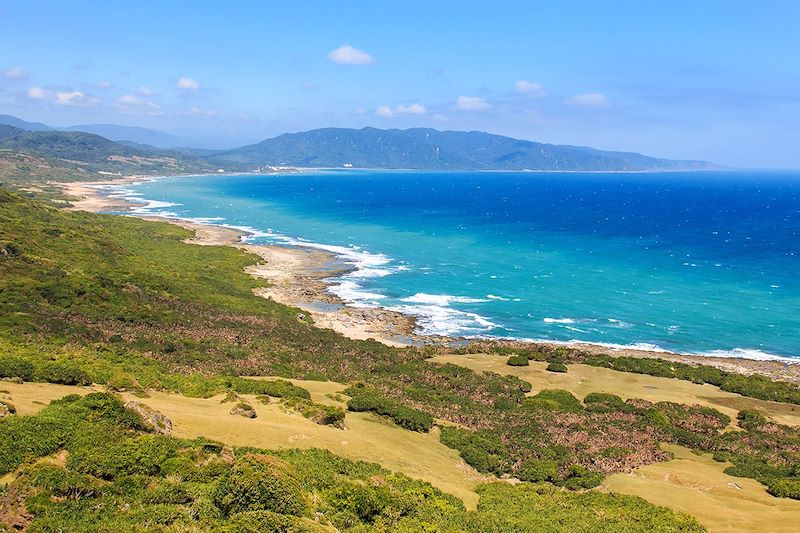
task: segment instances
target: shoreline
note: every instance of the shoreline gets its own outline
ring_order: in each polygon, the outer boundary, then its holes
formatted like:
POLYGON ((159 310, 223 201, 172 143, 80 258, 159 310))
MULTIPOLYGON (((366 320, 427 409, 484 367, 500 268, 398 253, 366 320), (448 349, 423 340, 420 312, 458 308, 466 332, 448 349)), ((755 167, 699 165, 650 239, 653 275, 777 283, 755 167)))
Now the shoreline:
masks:
POLYGON ((269 285, 256 290, 256 295, 298 308, 312 317, 316 327, 332 329, 348 337, 359 340, 372 339, 394 347, 425 344, 446 345, 461 342, 491 342, 512 346, 531 346, 568 347, 596 354, 600 353, 643 358, 656 358, 695 365, 703 364, 742 374, 763 374, 782 381, 800 382, 800 359, 793 361, 788 358, 762 359, 751 359, 743 357, 677 353, 621 346, 614 347, 588 342, 571 342, 540 340, 519 340, 487 337, 473 338, 452 338, 415 334, 416 318, 379 307, 359 307, 348 305, 342 299, 328 291, 333 279, 352 271, 354 267, 332 252, 316 248, 284 244, 248 244, 242 240, 250 234, 246 231, 225 226, 180 219, 137 214, 132 210, 145 204, 103 194, 97 186, 121 185, 159 178, 152 176, 126 176, 120 178, 87 182, 55 183, 68 196, 78 198, 69 209, 96 212, 113 210, 126 211, 139 218, 175 224, 195 232, 195 236, 185 242, 201 245, 223 245, 234 246, 258 256, 263 260, 245 270, 256 278, 267 280, 269 285))

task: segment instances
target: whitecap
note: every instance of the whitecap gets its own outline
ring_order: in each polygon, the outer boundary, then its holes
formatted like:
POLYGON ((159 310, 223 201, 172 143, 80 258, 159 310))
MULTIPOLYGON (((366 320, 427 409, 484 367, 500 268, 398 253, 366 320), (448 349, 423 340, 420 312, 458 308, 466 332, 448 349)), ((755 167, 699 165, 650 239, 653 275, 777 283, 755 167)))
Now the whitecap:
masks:
POLYGON ((571 318, 556 318, 544 317, 543 322, 547 323, 568 324, 572 324, 576 323, 576 320, 571 318))
POLYGON ((431 304, 441 306, 446 306, 452 303, 476 303, 487 302, 487 299, 474 298, 463 296, 457 296, 442 294, 442 295, 422 293, 417 293, 412 296, 400 299, 402 301, 412 303, 431 304))

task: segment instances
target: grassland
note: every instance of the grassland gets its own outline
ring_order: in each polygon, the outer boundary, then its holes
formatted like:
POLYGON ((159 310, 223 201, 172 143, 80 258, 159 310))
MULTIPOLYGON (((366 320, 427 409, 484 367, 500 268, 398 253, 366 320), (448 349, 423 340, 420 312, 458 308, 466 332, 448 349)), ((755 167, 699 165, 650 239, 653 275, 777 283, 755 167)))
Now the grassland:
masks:
MULTIPOLYGON (((567 374, 546 372, 536 364, 512 368, 490 357, 430 358, 434 350, 390 347, 371 341, 356 341, 316 327, 296 310, 254 295, 262 283, 243 272, 259 258, 225 246, 195 246, 184 242, 192 233, 168 224, 66 211, 0 190, 0 377, 27 381, 7 384, 8 396, 19 412, 1 421, 32 447, 25 454, 12 438, 0 452, 6 472, 31 466, 37 458, 65 450, 99 458, 115 453, 123 464, 102 463, 103 471, 79 468, 72 473, 96 488, 94 476, 114 485, 117 502, 149 506, 148 484, 161 485, 167 472, 155 458, 146 484, 128 492, 116 486, 116 475, 129 475, 128 452, 92 442, 94 427, 83 424, 77 414, 106 409, 128 425, 118 430, 138 447, 140 427, 107 396, 95 396, 86 404, 60 403, 44 408, 48 401, 78 390, 87 393, 108 388, 152 406, 173 420, 180 445, 163 441, 195 457, 207 453, 184 440, 204 436, 232 445, 272 450, 284 457, 294 449, 325 448, 345 458, 367 460, 428 482, 463 501, 441 496, 443 501, 477 508, 477 515, 464 514, 462 531, 534 530, 557 523, 576 526, 570 530, 597 530, 599 518, 606 529, 623 531, 697 529, 694 523, 639 501, 584 492, 611 476, 671 460, 659 443, 683 444, 697 451, 712 451, 740 476, 755 479, 775 493, 790 497, 800 471, 797 450, 796 406, 746 398, 708 386, 587 366, 569 364, 567 374), (369 395, 362 407, 414 428, 412 432, 369 412, 347 412, 344 429, 317 424, 278 400, 289 395, 340 408, 348 403, 344 392, 369 395), (479 485, 481 479, 512 476, 524 481, 516 493, 504 485, 479 485), (255 407, 257 418, 234 416, 228 399, 255 407), (749 413, 737 431, 728 431, 743 408, 761 410, 770 420, 749 413), (291 378, 296 385, 251 379, 247 376, 291 378), (497 366, 481 368, 479 363, 495 360, 497 366), (70 388, 78 383, 95 384, 89 387, 70 388), (601 391, 623 396, 596 396, 601 391)), ((61 488, 33 483, 23 475, 6 490, 28 492, 33 512, 67 518, 63 508, 34 497, 61 488)), ((379 513, 379 524, 370 516, 330 523, 367 530, 397 530, 398 520, 379 513)), ((168 514, 183 525, 192 511, 173 501, 168 514)), ((93 523, 127 523, 125 516, 92 517, 93 523)), ((69 505, 85 511, 88 503, 80 499, 69 505)), ((413 492, 435 490, 414 484, 413 492)), ((241 469, 262 468, 244 461, 241 469)), ((324 510, 336 515, 335 503, 324 510)), ((320 458, 309 451, 308 462, 320 458)))

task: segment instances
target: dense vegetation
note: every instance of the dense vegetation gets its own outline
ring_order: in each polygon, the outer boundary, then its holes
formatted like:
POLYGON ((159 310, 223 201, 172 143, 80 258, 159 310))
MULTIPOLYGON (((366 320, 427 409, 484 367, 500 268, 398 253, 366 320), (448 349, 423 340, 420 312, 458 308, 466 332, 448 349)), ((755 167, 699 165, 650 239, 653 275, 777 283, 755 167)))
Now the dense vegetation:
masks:
MULTIPOLYGON (((78 384, 106 383, 110 389, 146 392, 152 388, 201 397, 226 392, 284 398, 286 407, 335 424, 341 416, 310 401, 308 392, 285 381, 247 379, 258 374, 351 383, 349 409, 374 412, 414 431, 427 431, 437 418, 448 423, 441 430, 442 442, 458 450, 466 461, 482 472, 548 483, 550 488, 523 489, 506 498, 505 487, 483 487, 481 495, 499 495, 498 506, 550 501, 552 516, 523 515, 534 524, 554 523, 574 503, 607 501, 601 495, 572 500, 572 495, 553 491, 553 485, 575 490, 596 486, 606 473, 622 471, 669 457, 657 444, 664 441, 721 454, 737 468, 731 472, 763 481, 777 495, 793 497, 798 479, 797 429, 757 422, 752 416, 741 424, 743 431, 727 432, 728 418, 713 410, 663 402, 625 401, 609 395, 588 396, 582 402, 566 391, 533 391, 531 384, 515 378, 427 362, 431 351, 418 348, 394 349, 373 341, 353 341, 298 318, 297 311, 253 295, 253 289, 261 284, 242 271, 257 259, 233 248, 191 246, 180 241, 190 235, 186 230, 164 223, 64 211, 0 190, 0 376, 8 378, 78 384)), ((203 452, 205 444, 174 444, 177 440, 140 434, 139 423, 112 406, 107 409, 132 440, 94 438, 91 427, 56 419, 75 407, 87 421, 91 405, 73 399, 55 405, 39 417, 8 418, 3 434, 11 435, 0 458, 7 471, 64 448, 68 452, 65 468, 92 477, 89 492, 111 485, 107 492, 96 492, 105 504, 85 509, 86 487, 76 487, 77 498, 32 500, 34 515, 77 521, 82 512, 95 524, 126 519, 110 502, 135 502, 131 509, 149 509, 137 518, 165 516, 166 523, 198 519, 185 495, 151 500, 147 491, 166 482, 158 477, 176 473, 143 456, 139 441, 157 443, 159 457, 171 458, 183 449, 196 466, 219 452, 203 452), (129 482, 130 475, 156 476, 129 482)), ((184 482, 190 478, 180 473, 178 485, 203 506, 212 506, 228 528, 228 522, 262 520, 265 525, 303 519, 277 518, 268 509, 243 510, 236 502, 247 497, 225 493, 219 497, 184 482)), ((371 510, 362 516, 362 503, 338 503, 323 513, 342 528, 408 516, 387 503, 389 517, 371 510), (337 523, 332 509, 352 508, 359 521, 337 523)), ((586 530, 598 525, 591 520, 619 517, 619 530, 637 530, 625 519, 636 515, 629 500, 609 500, 586 520, 586 530)), ((503 531, 511 518, 486 514, 480 527, 460 526, 464 531, 503 531)), ((573 362, 568 351, 507 353, 556 363, 573 362)), ((361 493, 377 470, 362 479, 356 476, 354 501, 380 502, 383 494, 361 493)), ((670 514, 656 520, 647 510, 641 521, 655 520, 652 530, 669 530, 675 524, 670 514)), ((323 494, 326 481, 306 480, 301 474, 303 490, 323 494)), ((260 470, 261 459, 241 460, 242 473, 260 470)), ((42 474, 43 491, 57 490, 48 484, 60 477, 42 474)), ((91 397, 107 407, 114 403, 109 397, 91 397)), ((273 490, 256 483, 254 492, 273 490)), ((286 462, 285 454, 270 454, 286 462)))
POLYGON ((218 443, 200 439, 189 441, 148 433, 142 420, 112 395, 95 393, 82 398, 73 395, 54 402, 37 415, 0 419, 0 474, 15 471, 15 479, 1 495, 0 516, 32 532, 59 531, 116 531, 120 532, 175 531, 258 532, 265 531, 315 532, 332 531, 440 531, 444 532, 565 531, 703 531, 692 519, 652 505, 639 498, 595 493, 575 495, 536 485, 513 486, 501 483, 480 486, 481 503, 478 512, 466 512, 461 501, 428 485, 385 470, 374 464, 346 460, 322 451, 268 451, 253 449, 229 449, 218 443))

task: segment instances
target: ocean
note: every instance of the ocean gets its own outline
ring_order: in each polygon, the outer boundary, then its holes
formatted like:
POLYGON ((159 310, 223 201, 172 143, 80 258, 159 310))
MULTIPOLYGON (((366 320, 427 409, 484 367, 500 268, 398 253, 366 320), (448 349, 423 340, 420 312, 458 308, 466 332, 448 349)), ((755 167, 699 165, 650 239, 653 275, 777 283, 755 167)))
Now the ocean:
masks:
POLYGON ((252 232, 249 242, 299 244, 330 250, 357 269, 334 281, 330 290, 353 306, 385 306, 417 317, 420 333, 472 337, 494 337, 592 343, 657 350, 755 358, 800 357, 800 173, 755 171, 656 173, 449 172, 333 170, 267 175, 227 175, 164 178, 108 188, 111 195, 148 201, 138 212, 243 228, 252 232))

